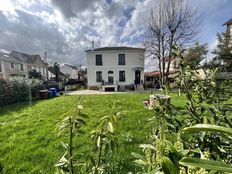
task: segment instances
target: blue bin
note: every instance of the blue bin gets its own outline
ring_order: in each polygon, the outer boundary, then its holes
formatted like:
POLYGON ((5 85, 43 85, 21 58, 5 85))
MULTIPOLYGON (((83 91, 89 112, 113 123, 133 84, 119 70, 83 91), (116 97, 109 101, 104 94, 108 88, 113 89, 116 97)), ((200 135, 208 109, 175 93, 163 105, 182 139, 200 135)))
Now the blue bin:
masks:
POLYGON ((56 88, 51 88, 48 90, 52 92, 52 97, 56 97, 57 96, 57 92, 56 88))

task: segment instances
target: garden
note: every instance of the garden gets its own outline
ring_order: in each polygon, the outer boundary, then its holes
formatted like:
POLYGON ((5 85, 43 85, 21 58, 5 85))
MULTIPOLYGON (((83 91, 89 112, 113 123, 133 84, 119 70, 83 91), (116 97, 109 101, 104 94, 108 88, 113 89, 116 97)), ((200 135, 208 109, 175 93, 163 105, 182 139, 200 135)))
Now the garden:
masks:
MULTIPOLYGON (((204 174, 213 173, 232 173, 232 137, 232 107, 231 92, 227 90, 230 83, 219 82, 215 80, 216 69, 206 70, 204 79, 183 60, 182 50, 176 47, 173 55, 181 59, 180 70, 175 80, 178 87, 176 92, 171 92, 167 86, 157 93, 153 94, 153 101, 149 93, 130 93, 106 95, 63 96, 47 100, 33 101, 30 95, 25 95, 26 101, 0 107, 0 172, 14 174, 25 173, 55 173, 59 174, 91 173, 95 174, 112 173, 146 173, 150 174, 159 173, 169 174, 188 173, 204 174)), ((13 92, 25 87, 24 83, 17 83, 13 92)))

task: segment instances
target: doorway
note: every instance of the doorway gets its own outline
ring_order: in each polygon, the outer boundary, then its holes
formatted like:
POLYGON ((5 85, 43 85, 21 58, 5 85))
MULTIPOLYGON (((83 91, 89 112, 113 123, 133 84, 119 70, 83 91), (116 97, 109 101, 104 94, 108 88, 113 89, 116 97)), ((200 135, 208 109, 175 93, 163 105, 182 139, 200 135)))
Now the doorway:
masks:
POLYGON ((140 70, 136 70, 135 73, 135 82, 136 86, 138 84, 140 84, 141 78, 141 71, 140 70))

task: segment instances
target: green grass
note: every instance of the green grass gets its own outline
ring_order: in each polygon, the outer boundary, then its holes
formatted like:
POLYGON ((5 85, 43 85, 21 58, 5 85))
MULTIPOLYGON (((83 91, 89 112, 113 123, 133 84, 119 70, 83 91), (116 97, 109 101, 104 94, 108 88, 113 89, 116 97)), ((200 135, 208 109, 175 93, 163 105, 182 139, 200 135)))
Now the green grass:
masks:
MULTIPOLYGON (((60 124, 62 119, 61 115, 76 105, 79 97, 77 96, 64 96, 48 100, 26 103, 15 104, 3 107, 0 107, 0 171, 5 174, 35 174, 42 173, 50 174, 54 173, 54 165, 60 156, 63 154, 64 150, 59 142, 67 140, 67 135, 58 136, 58 130, 57 128, 60 124)), ((78 146, 78 153, 82 152, 84 157, 85 155, 91 152, 91 145, 92 141, 89 133, 94 129, 99 119, 110 111, 108 104, 111 100, 119 100, 121 103, 117 109, 125 114, 120 121, 116 132, 119 138, 119 150, 118 154, 115 158, 117 163, 112 166, 117 167, 122 166, 122 171, 126 173, 130 171, 134 168, 133 160, 130 154, 134 151, 140 151, 138 145, 147 141, 146 137, 151 131, 152 125, 147 124, 147 120, 153 116, 152 112, 146 109, 144 109, 142 101, 148 98, 148 94, 118 94, 116 95, 88 95, 82 96, 82 101, 84 108, 83 112, 91 117, 87 120, 87 125, 84 130, 85 130, 86 134, 76 139, 78 146), (133 141, 131 142, 126 141, 126 137, 127 133, 131 135, 133 141)), ((172 94, 172 103, 180 109, 184 107, 185 99, 183 96, 179 97, 175 94, 172 94)))

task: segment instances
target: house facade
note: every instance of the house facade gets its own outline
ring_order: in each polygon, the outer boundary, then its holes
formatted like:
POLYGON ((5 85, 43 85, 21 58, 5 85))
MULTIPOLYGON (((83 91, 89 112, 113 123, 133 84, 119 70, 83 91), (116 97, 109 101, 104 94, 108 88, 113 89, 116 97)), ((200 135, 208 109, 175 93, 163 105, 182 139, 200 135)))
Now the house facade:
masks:
POLYGON ((141 48, 127 47, 104 47, 91 50, 86 50, 87 58, 87 76, 88 86, 90 89, 99 86, 109 85, 120 86, 125 86, 133 84, 138 85, 143 84, 144 78, 144 55, 145 49, 141 48))
POLYGON ((17 77, 27 78, 28 77, 28 73, 27 67, 25 62, 22 62, 17 59, 13 56, 9 54, 4 53, 0 53, 0 77, 3 78, 8 79, 12 78, 17 77))
POLYGON ((78 79, 79 78, 78 73, 78 68, 75 67, 67 64, 64 64, 64 65, 60 67, 60 71, 64 74, 70 79, 78 79))
MULTIPOLYGON (((54 80, 55 82, 56 78, 56 69, 53 67, 48 67, 48 79, 50 80, 54 80)), ((65 74, 63 74, 59 69, 57 73, 59 74, 57 74, 59 78, 59 81, 63 81, 65 78, 65 74)))
POLYGON ((225 23, 222 25, 226 25, 228 30, 229 30, 232 35, 232 18, 225 23))
POLYGON ((28 74, 28 72, 32 70, 37 70, 35 71, 40 72, 43 80, 47 79, 47 68, 48 64, 42 59, 40 55, 36 54, 31 55, 16 51, 13 51, 9 54, 12 56, 16 58, 19 62, 23 62, 25 64, 27 72, 27 76, 28 74))
POLYGON ((41 73, 43 79, 46 79, 47 77, 47 65, 42 59, 39 55, 31 55, 15 51, 13 51, 9 54, 5 53, 0 53, 0 77, 7 79, 16 78, 14 77, 28 78, 28 72, 34 69, 35 70, 41 73))

